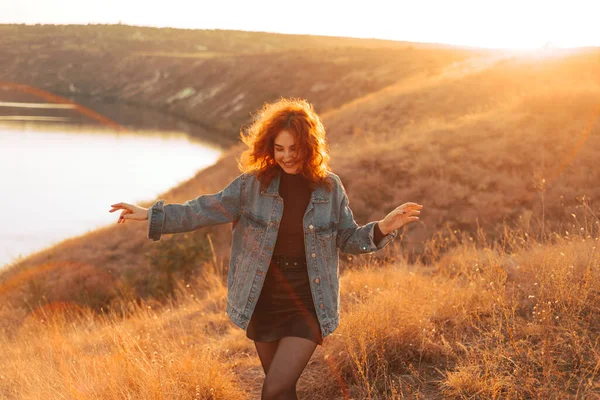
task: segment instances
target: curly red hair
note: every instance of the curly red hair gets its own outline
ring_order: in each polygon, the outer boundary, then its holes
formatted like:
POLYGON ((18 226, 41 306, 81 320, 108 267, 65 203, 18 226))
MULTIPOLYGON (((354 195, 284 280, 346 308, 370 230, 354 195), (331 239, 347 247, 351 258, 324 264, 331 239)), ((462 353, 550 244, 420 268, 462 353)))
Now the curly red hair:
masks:
POLYGON ((238 166, 242 172, 255 172, 263 190, 267 187, 280 168, 274 157, 274 142, 276 137, 283 129, 292 135, 299 150, 298 157, 302 162, 301 172, 308 180, 311 188, 323 183, 330 189, 330 182, 326 181, 327 173, 330 169, 328 164, 330 159, 328 146, 325 139, 325 129, 319 117, 310 103, 303 99, 289 98, 291 99, 282 98, 274 103, 266 103, 256 114, 253 122, 245 131, 242 129, 240 133, 241 139, 248 147, 237 160, 238 166))

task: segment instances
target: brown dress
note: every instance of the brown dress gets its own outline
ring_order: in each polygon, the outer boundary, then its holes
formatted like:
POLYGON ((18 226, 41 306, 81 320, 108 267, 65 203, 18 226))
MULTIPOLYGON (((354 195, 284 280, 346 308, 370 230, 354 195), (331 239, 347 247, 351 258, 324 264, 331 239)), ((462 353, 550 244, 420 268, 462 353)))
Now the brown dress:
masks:
MULTIPOLYGON (((323 340, 311 292, 310 284, 305 261, 302 267, 279 268, 272 259, 269 267, 262 290, 246 331, 246 336, 255 341, 266 342, 273 341, 285 336, 292 336, 305 338, 321 344, 323 340)), ((311 196, 311 192, 307 179, 300 174, 289 174, 281 169, 281 176, 279 194, 284 202, 284 209, 274 250, 274 257, 281 255, 305 259, 305 253, 303 223, 303 218, 311 196)), ((375 235, 376 244, 383 236, 376 224, 375 235)))

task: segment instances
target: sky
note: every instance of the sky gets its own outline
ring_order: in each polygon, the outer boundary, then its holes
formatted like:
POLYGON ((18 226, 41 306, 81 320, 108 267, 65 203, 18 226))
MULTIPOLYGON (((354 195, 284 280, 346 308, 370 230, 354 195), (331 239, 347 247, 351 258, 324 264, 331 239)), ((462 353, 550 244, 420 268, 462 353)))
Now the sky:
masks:
POLYGON ((599 0, 505 0, 501 1, 481 0, 476 1, 468 0, 369 0, 365 1, 311 0, 296 1, 268 0, 233 1, 229 0, 172 0, 166 1, 144 0, 0 0, 0 23, 55 24, 121 23, 129 25, 200 29, 220 29, 388 39, 404 41, 440 43, 490 48, 533 49, 545 47, 561 47, 600 46, 599 0))

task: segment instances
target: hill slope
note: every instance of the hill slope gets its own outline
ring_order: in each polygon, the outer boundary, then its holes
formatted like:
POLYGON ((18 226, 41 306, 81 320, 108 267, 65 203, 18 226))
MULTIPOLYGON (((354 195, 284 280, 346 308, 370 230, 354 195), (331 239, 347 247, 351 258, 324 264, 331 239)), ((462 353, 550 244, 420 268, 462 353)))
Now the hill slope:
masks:
POLYGON ((211 31, 143 28, 119 26, 35 26, 0 25, 0 52, 10 56, 0 59, 0 81, 26 84, 57 94, 68 96, 85 105, 104 101, 135 104, 176 115, 198 124, 204 137, 207 131, 227 146, 237 142, 240 127, 250 121, 250 114, 260 108, 264 102, 275 100, 282 96, 310 98, 318 111, 324 111, 392 84, 397 80, 416 73, 435 73, 448 64, 471 56, 477 52, 439 46, 421 46, 401 42, 225 31, 211 31))
POLYGON ((503 230, 503 221, 529 226, 544 216, 546 228, 555 231, 579 229, 584 217, 593 218, 581 199, 599 199, 600 172, 594 166, 600 156, 600 77, 600 50, 592 50, 546 58, 523 57, 471 59, 455 64, 449 73, 416 81, 410 78, 324 115, 332 136, 334 165, 349 182, 349 191, 360 220, 369 220, 380 217, 379 208, 390 209, 396 204, 409 199, 427 205, 427 217, 419 221, 422 231, 419 240, 429 237, 448 223, 454 228, 475 231, 477 219, 486 232, 496 236, 503 230), (348 136, 352 137, 353 146, 347 146, 348 136), (573 220, 572 213, 581 219, 573 220))
MULTIPOLYGON (((593 167, 600 151, 598 117, 600 52, 593 50, 558 54, 551 58, 519 57, 498 53, 445 49, 385 48, 357 47, 360 41, 351 42, 356 47, 296 49, 213 57, 193 65, 186 57, 167 61, 182 76, 197 76, 198 87, 223 86, 219 93, 191 107, 189 101, 172 103, 172 109, 181 114, 190 113, 208 103, 212 113, 198 118, 215 128, 221 120, 231 124, 247 121, 246 113, 261 102, 283 95, 309 94, 307 99, 320 103, 332 152, 332 168, 345 182, 357 223, 383 218, 388 211, 408 200, 422 203, 427 208, 418 224, 411 225, 397 242, 407 257, 428 261, 435 256, 427 240, 459 228, 473 235, 479 225, 493 241, 503 230, 504 221, 520 226, 530 235, 567 231, 591 226, 591 233, 598 229, 598 206, 577 200, 580 195, 596 200, 598 171, 593 167), (250 93, 238 99, 242 107, 232 105, 240 93, 250 93), (182 67, 196 68, 193 75, 182 67)), ((118 295, 115 287, 129 295, 148 296, 162 278, 150 262, 159 247, 147 239, 145 222, 110 226, 81 237, 71 238, 53 248, 33 254, 2 273, 3 293, 19 294, 20 298, 72 301, 100 306, 118 295), (39 287, 27 286, 38 269, 44 274, 39 287)), ((234 158, 242 149, 236 144, 216 165, 199 172, 195 177, 158 197, 181 203, 200 194, 217 192, 238 174, 234 158)), ((229 260, 230 226, 201 229, 199 235, 210 233, 219 262, 225 267, 229 260)), ((153 90, 127 92, 117 82, 107 93, 150 103, 158 96, 153 90)), ((44 84, 60 90, 67 82, 22 76, 26 84, 44 84)), ((123 70, 106 67, 106 73, 136 72, 132 64, 123 70)), ((163 84, 172 88, 176 79, 170 77, 163 84)), ((49 76, 61 76, 55 69, 47 68, 49 76)), ((216 127, 234 137, 234 129, 216 127)), ((5 76, 18 76, 14 67, 5 76)), ((32 61, 32 65, 40 67, 43 61, 32 61)), ((200 260, 192 268, 202 268, 200 260)), ((102 90, 100 85, 89 90, 102 90)))

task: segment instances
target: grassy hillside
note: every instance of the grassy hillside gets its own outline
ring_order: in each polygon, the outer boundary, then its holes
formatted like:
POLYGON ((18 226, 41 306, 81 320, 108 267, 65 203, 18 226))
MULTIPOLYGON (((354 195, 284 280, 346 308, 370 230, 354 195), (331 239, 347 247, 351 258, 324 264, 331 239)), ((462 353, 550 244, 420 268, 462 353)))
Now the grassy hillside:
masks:
POLYGON ((381 209, 390 209, 405 198, 426 204, 428 216, 420 221, 421 241, 449 223, 452 228, 473 231, 479 225, 493 237, 502 232, 504 221, 513 225, 535 226, 535 232, 541 234, 543 229, 563 232, 578 229, 592 216, 591 202, 600 198, 600 172, 594 166, 600 157, 600 51, 596 50, 547 58, 517 57, 498 59, 470 60, 456 65, 452 75, 403 81, 324 115, 332 137, 334 165, 346 179, 359 219, 368 220, 382 217, 381 209), (346 145, 350 136, 354 145, 346 145))
MULTIPOLYGON (((437 257, 432 265, 408 264, 400 252, 388 247, 385 263, 369 256, 353 258, 341 280, 341 326, 318 347, 299 383, 300 399, 431 399, 454 398, 493 399, 550 398, 595 398, 600 396, 598 337, 600 327, 597 316, 600 309, 600 266, 598 254, 599 237, 591 238, 587 230, 558 240, 553 244, 537 242, 518 230, 505 232, 503 245, 487 245, 481 232, 474 241, 467 235, 453 235, 449 241, 428 240, 429 248, 451 247, 451 251, 437 257)), ((58 397, 89 399, 145 398, 258 399, 264 374, 253 344, 224 314, 226 291, 217 261, 206 266, 199 281, 179 286, 177 299, 163 304, 124 298, 119 305, 126 315, 111 313, 100 315, 68 303, 47 305, 27 315, 1 307, 0 357, 0 396, 8 398, 38 398, 52 393, 58 397)))
MULTIPOLYGON (((261 103, 285 95, 301 96, 315 102, 327 128, 334 170, 344 181, 357 223, 379 219, 399 204, 411 200, 426 206, 419 221, 401 230, 401 237, 384 251, 361 257, 342 257, 342 325, 318 351, 302 379, 302 393, 309 398, 553 398, 593 398, 600 395, 597 315, 600 304, 598 174, 596 166, 600 151, 600 49, 530 54, 513 54, 415 46, 355 40, 316 39, 300 50, 297 37, 269 39, 280 47, 243 52, 242 33, 231 33, 230 55, 215 55, 197 62, 190 56, 150 56, 108 65, 99 75, 101 84, 80 78, 94 96, 106 96, 148 105, 193 118, 231 139, 232 146, 218 163, 158 197, 173 203, 218 191, 238 174, 234 159, 242 150, 234 135, 261 103), (154 67, 172 74, 144 87, 140 65, 146 65, 149 80, 154 67), (190 78, 198 92, 169 104, 164 100, 189 86, 190 78)), ((0 351, 10 355, 4 362, 0 393, 9 397, 21 386, 30 398, 41 392, 56 392, 82 398, 121 396, 144 397, 253 398, 260 390, 261 369, 251 343, 224 316, 225 287, 230 241, 230 225, 203 229, 190 234, 166 235, 156 244, 146 238, 147 224, 130 221, 123 225, 114 224, 29 256, 0 274, 1 321, 0 351), (182 280, 174 298, 165 299, 167 274, 182 280), (208 367, 197 375, 199 361, 208 367), (108 312, 100 317, 92 309, 108 312), (42 374, 52 364, 52 373, 42 374)), ((48 68, 44 80, 32 73, 36 69, 8 68, 1 77, 59 92, 69 89, 56 69, 48 68)), ((81 49, 68 54, 83 61, 74 76, 85 77, 97 55, 84 55, 81 49)), ((132 36, 121 35, 123 48, 136 49, 132 36)), ((105 27, 137 35, 135 27, 105 27)), ((188 54, 193 48, 173 45, 173 50, 188 54)), ((101 32, 99 27, 71 28, 89 32, 101 32)), ((163 51, 146 44, 138 48, 148 51, 163 51)), ((44 60, 32 58, 31 65, 41 67, 44 60)))

